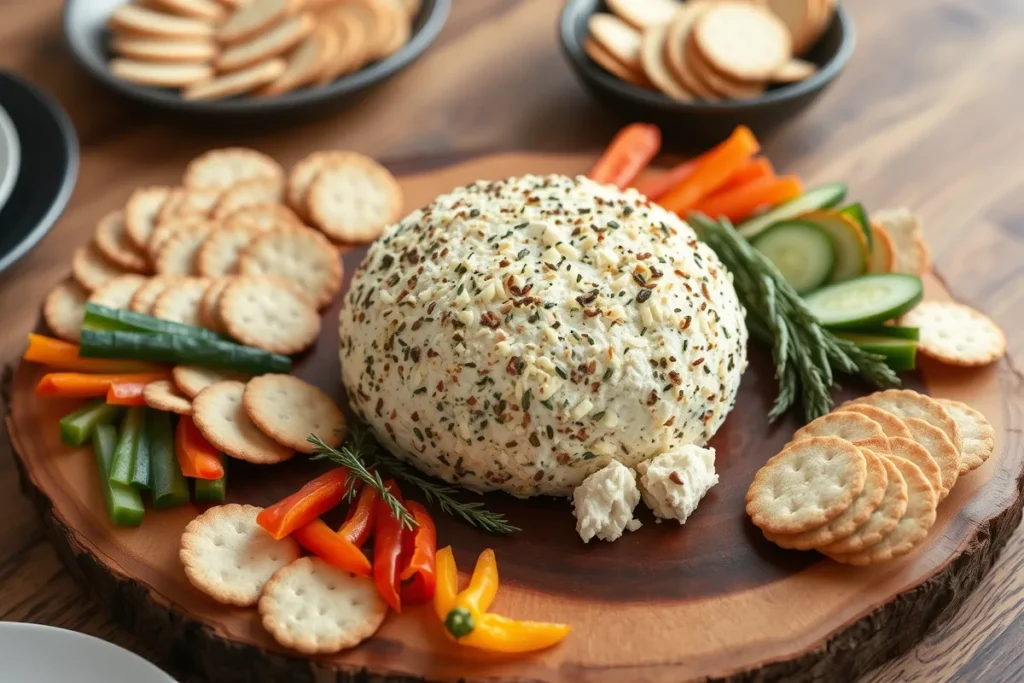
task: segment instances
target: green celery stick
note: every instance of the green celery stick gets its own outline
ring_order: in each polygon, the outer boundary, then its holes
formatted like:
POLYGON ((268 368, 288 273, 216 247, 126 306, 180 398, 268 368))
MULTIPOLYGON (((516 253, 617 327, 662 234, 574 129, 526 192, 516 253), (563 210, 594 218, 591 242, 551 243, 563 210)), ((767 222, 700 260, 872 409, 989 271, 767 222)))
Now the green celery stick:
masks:
POLYGON ((98 478, 107 509, 109 519, 115 524, 125 526, 140 526, 144 515, 144 506, 139 492, 131 487, 114 483, 109 478, 110 469, 113 463, 114 453, 118 438, 117 432, 114 426, 109 424, 99 424, 93 432, 92 442, 97 464, 98 478))
POLYGON ((144 425, 146 410, 144 406, 133 406, 127 410, 121 422, 120 434, 115 450, 109 476, 112 481, 119 484, 130 485, 134 463, 144 425))
POLYGON ((189 491, 187 482, 181 471, 175 452, 174 432, 170 412, 149 411, 147 418, 147 426, 149 437, 150 470, 152 483, 152 501, 155 508, 166 508, 189 503, 189 491))
POLYGON ((167 333, 191 337, 219 340, 225 339, 211 330, 157 318, 125 309, 116 309, 93 303, 87 303, 83 329, 110 331, 157 333, 167 333))
POLYGON ((224 475, 218 479, 213 480, 201 479, 195 479, 194 494, 194 501, 199 502, 221 503, 225 500, 226 492, 227 462, 223 455, 221 455, 221 462, 224 467, 224 475))
POLYGON ((102 424, 108 424, 116 420, 122 411, 120 406, 106 404, 103 399, 95 399, 59 420, 61 441, 69 446, 81 446, 89 442, 96 427, 102 424))
POLYGON ((148 420, 149 409, 143 409, 147 414, 140 432, 136 454, 133 464, 130 484, 139 491, 150 491, 152 487, 150 461, 150 438, 148 420))

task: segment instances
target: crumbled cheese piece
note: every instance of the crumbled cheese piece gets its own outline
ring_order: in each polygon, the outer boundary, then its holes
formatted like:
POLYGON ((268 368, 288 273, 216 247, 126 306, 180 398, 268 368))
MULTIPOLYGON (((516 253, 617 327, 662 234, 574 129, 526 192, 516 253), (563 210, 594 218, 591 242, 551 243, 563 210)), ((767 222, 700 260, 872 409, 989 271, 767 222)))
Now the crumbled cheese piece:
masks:
POLYGON ((608 465, 585 478, 573 493, 574 514, 577 520, 576 528, 582 540, 587 543, 596 536, 600 540, 613 541, 621 537, 625 530, 633 531, 641 525, 633 516, 633 511, 640 499, 634 472, 614 459, 608 465))
POLYGON ((588 399, 585 398, 576 405, 571 414, 574 420, 580 420, 590 412, 594 407, 592 402, 588 399))
POLYGON ((713 448, 702 448, 691 444, 675 448, 652 459, 638 464, 639 484, 643 500, 659 519, 675 519, 682 525, 694 511, 707 491, 719 482, 715 469, 715 452, 713 448))
POLYGON ((566 258, 572 260, 578 260, 580 256, 579 251, 573 246, 567 242, 561 242, 556 245, 556 249, 566 258))

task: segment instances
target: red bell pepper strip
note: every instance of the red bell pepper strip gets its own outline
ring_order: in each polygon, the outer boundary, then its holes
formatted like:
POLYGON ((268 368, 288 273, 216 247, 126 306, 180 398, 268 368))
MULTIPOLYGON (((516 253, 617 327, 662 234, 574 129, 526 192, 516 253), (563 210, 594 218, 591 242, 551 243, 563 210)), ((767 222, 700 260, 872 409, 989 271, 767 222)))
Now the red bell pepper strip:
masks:
POLYGON ((278 540, 285 537, 313 521, 342 502, 348 488, 349 470, 344 467, 338 467, 309 482, 298 491, 260 512, 257 517, 257 523, 278 540))
POLYGON ((605 152, 588 174, 591 179, 601 184, 612 184, 624 189, 643 171, 658 152, 661 144, 661 133, 659 128, 652 124, 635 123, 625 127, 616 135, 605 152))
MULTIPOLYGON (((399 568, 403 547, 404 528, 402 522, 394 516, 385 502, 381 499, 377 504, 374 546, 373 575, 378 592, 389 606, 397 612, 401 614, 401 601, 399 593, 399 568)), ((402 501, 401 491, 392 479, 384 485, 398 500, 402 501)))
POLYGON ((181 416, 178 422, 175 433, 175 452, 182 474, 186 477, 208 480, 216 480, 224 477, 224 470, 223 461, 218 451, 202 434, 196 426, 191 416, 181 416))
POLYGON ((43 376, 35 388, 35 395, 46 397, 73 398, 105 398, 111 385, 127 383, 147 383, 160 380, 170 379, 170 371, 157 372, 114 374, 58 373, 50 373, 43 376))
POLYGON ((681 163, 662 174, 644 180, 635 184, 635 189, 652 201, 657 201, 675 187, 691 176, 703 162, 709 151, 699 156, 681 163))
POLYGON ((380 499, 379 491, 370 486, 365 486, 361 490, 357 499, 349 508, 345 521, 339 529, 337 533, 345 538, 355 546, 360 548, 366 544, 374 529, 377 511, 377 505, 380 499))
POLYGON ((107 391, 106 399, 106 403, 111 405, 140 406, 146 405, 143 399, 143 392, 146 385, 143 383, 122 383, 112 384, 107 391))
POLYGON ((775 171, 770 161, 764 157, 756 157, 751 159, 743 166, 738 169, 715 193, 715 195, 723 193, 746 185, 752 181, 767 178, 775 177, 775 171))
POLYGON ((75 344, 38 334, 28 334, 29 344, 23 356, 23 360, 38 363, 54 369, 77 372, 110 373, 126 373, 159 371, 161 366, 147 362, 109 359, 83 358, 79 357, 79 347, 75 344))
POLYGON ((319 518, 293 532, 295 537, 302 547, 318 556, 332 566, 359 576, 369 576, 371 572, 371 564, 367 558, 356 545, 340 534, 335 532, 324 522, 319 518))
POLYGON ((684 215, 706 197, 712 194, 728 181, 733 174, 747 163, 760 149, 758 141, 747 127, 739 126, 726 140, 708 152, 699 166, 691 175, 658 200, 659 204, 666 209, 684 215))
POLYGON ((423 505, 414 501, 408 501, 404 504, 418 526, 413 530, 406 532, 404 540, 403 567, 400 577, 401 583, 401 600, 403 604, 424 604, 432 601, 436 585, 436 527, 431 517, 423 505))

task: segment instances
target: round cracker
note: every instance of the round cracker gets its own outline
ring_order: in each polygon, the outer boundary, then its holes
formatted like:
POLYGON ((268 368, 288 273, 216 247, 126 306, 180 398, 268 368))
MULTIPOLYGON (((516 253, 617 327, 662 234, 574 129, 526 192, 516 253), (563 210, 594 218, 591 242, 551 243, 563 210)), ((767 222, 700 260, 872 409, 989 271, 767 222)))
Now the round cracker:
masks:
POLYGON ((401 189, 392 174, 375 161, 361 155, 351 154, 347 160, 333 163, 320 171, 309 187, 307 201, 310 216, 318 227, 331 238, 341 242, 369 242, 379 237, 387 225, 398 219, 401 215, 403 199, 401 189))
POLYGON ((208 22, 153 10, 135 3, 127 3, 118 7, 111 13, 108 23, 111 29, 122 31, 135 35, 163 38, 208 38, 214 33, 213 26, 208 22))
POLYGON ((180 16, 190 17, 215 23, 224 19, 226 12, 224 6, 214 0, 148 0, 151 4, 180 16))
POLYGON ((640 88, 651 89, 653 85, 642 69, 632 69, 618 62, 614 56, 592 38, 583 38, 582 44, 583 50, 591 60, 613 75, 630 84, 640 88))
POLYGON ((99 287, 90 294, 88 302, 116 309, 129 309, 133 298, 140 288, 149 281, 148 277, 132 273, 118 276, 110 280, 99 287))
POLYGON ((111 47, 112 51, 133 61, 163 64, 196 63, 205 64, 216 57, 218 50, 216 44, 210 39, 190 39, 164 40, 126 35, 114 36, 111 47))
POLYGON ((769 81, 773 83, 781 83, 785 84, 798 82, 806 79, 813 75, 817 72, 817 67, 814 63, 801 59, 793 58, 786 62, 772 73, 769 81))
POLYGON ((621 64, 630 69, 636 71, 642 68, 640 55, 641 37, 640 32, 616 16, 608 13, 599 12, 590 16, 588 20, 588 34, 621 64))
POLYGON ((949 439, 941 430, 922 420, 915 418, 906 418, 905 422, 912 435, 912 439, 926 450, 939 467, 941 474, 941 489, 937 491, 940 500, 944 499, 955 484, 959 476, 960 464, 960 451, 952 445, 949 439))
POLYGON ((212 218, 223 220, 245 207, 261 204, 280 204, 283 200, 283 178, 259 178, 241 182, 226 190, 221 196, 212 213, 212 218))
POLYGON ((883 457, 867 449, 860 447, 866 459, 866 477, 864 487, 860 494, 844 512, 823 525, 797 534, 776 534, 767 531, 763 532, 766 538, 781 547, 789 549, 808 550, 828 545, 851 535, 868 520, 881 503, 887 489, 888 479, 883 457))
POLYGON ((198 273, 206 277, 221 277, 238 273, 240 255, 264 232, 249 224, 238 222, 209 233, 196 252, 195 263, 198 273))
POLYGON ((157 225, 151 235, 147 249, 154 262, 163 248, 179 231, 189 234, 194 231, 204 230, 208 232, 216 228, 217 224, 198 216, 183 216, 170 219, 157 225))
POLYGON ((936 399, 953 417, 959 427, 963 442, 959 463, 959 474, 962 475, 979 467, 986 462, 994 450, 995 436, 994 430, 991 424, 983 414, 965 403, 948 399, 936 399))
POLYGON ((392 4, 390 14, 390 29, 388 33, 388 38, 384 43, 378 55, 378 59, 385 59, 396 53, 409 42, 411 36, 412 28, 410 21, 404 11, 400 8, 392 4))
POLYGON ((198 274, 196 255, 203 243, 213 231, 213 225, 208 222, 196 222, 179 227, 160 247, 154 260, 156 272, 162 275, 170 275, 189 276, 198 274))
POLYGON ((127 236, 137 250, 145 251, 151 234, 155 226, 159 213, 172 189, 164 186, 155 186, 136 189, 129 198, 124 209, 124 223, 127 236))
POLYGON ((936 518, 937 495, 919 468, 908 460, 897 458, 890 461, 900 472, 907 485, 908 501, 906 509, 899 521, 879 542, 856 553, 844 554, 831 551, 827 554, 833 559, 841 563, 862 566, 882 563, 907 554, 924 541, 936 518))
POLYGON ((235 44, 221 52, 215 63, 216 68, 221 72, 232 72, 264 62, 271 58, 280 56, 303 41, 313 30, 314 22, 311 16, 306 13, 297 16, 289 17, 266 31, 254 36, 246 41, 235 44))
POLYGON ((962 442, 958 427, 952 417, 937 401, 915 391, 891 389, 878 392, 853 400, 847 403, 871 405, 894 414, 905 421, 908 417, 921 419, 938 428, 944 432, 958 452, 962 446, 962 442))
POLYGON ((879 425, 884 435, 888 438, 896 438, 913 439, 910 431, 899 417, 889 412, 871 405, 846 403, 838 408, 834 412, 854 412, 864 415, 879 425))
POLYGON ((897 466, 888 458, 882 458, 887 473, 887 485, 882 501, 866 522, 850 535, 829 545, 818 548, 819 552, 835 554, 844 554, 855 553, 876 544, 894 528, 906 511, 908 502, 908 489, 906 481, 897 466))
POLYGON ((376 590, 372 578, 357 576, 334 567, 318 557, 304 557, 277 572, 266 585, 259 600, 259 610, 263 626, 281 646, 309 655, 335 653, 343 649, 353 647, 373 635, 384 621, 389 609, 376 590))
POLYGON ((838 437, 812 437, 792 444, 766 462, 757 473, 746 495, 746 510, 755 525, 764 530, 778 534, 795 534, 821 526, 842 514, 860 494, 864 487, 867 470, 866 458, 859 448, 838 437))
POLYGON ((675 100, 682 101, 688 101, 693 100, 695 96, 678 81, 665 61, 666 49, 665 43, 669 26, 665 25, 647 29, 644 33, 641 43, 641 61, 644 73, 659 91, 675 100))
POLYGON ((182 90, 182 98, 186 100, 211 100, 220 99, 251 92, 271 83, 282 75, 287 67, 284 60, 277 58, 273 58, 242 69, 237 70, 202 83, 197 83, 182 90))
POLYGON ((209 64, 187 63, 159 63, 121 58, 115 58, 109 62, 108 69, 111 73, 121 79, 142 85, 158 87, 186 87, 203 82, 213 77, 215 72, 209 64))
POLYGON ((220 603, 244 607, 257 604, 265 586, 276 572, 300 557, 301 551, 297 542, 290 536, 277 541, 257 523, 257 517, 262 508, 250 505, 228 504, 210 508, 188 523, 182 535, 179 556, 190 584, 220 603))
POLYGON ((220 315, 229 334, 241 343, 277 353, 292 354, 302 351, 314 344, 319 335, 320 327, 320 318, 312 301, 288 284, 272 278, 247 276, 237 278, 224 289, 220 302, 220 315))
POLYGON ((702 82, 705 87, 719 97, 727 99, 745 99, 759 96, 764 92, 765 86, 763 82, 742 82, 728 77, 718 72, 712 64, 701 54, 691 30, 689 38, 684 48, 684 56, 688 67, 696 79, 702 82))
POLYGON ((309 216, 307 197, 309 186, 323 169, 335 164, 345 164, 353 158, 359 158, 358 153, 340 150, 328 150, 311 153, 296 163, 292 168, 288 176, 286 186, 286 197, 288 205, 300 216, 309 216))
POLYGON ((878 437, 885 439, 885 435, 880 425, 869 418, 855 412, 834 412, 817 418, 797 431, 794 435, 790 443, 813 437, 832 436, 840 438, 855 444, 859 442, 878 437))
POLYGON ((290 8, 290 0, 258 0, 244 4, 227 18, 218 28, 216 32, 217 39, 223 43, 234 43, 243 41, 268 29, 286 17, 290 8))
POLYGON ((224 289, 231 281, 232 277, 222 277, 213 281, 204 294, 200 306, 200 319, 203 326, 220 333, 226 334, 226 330, 219 311, 220 299, 224 289))
POLYGON ((390 0, 350 0, 339 5, 335 11, 341 14, 347 14, 355 20, 359 30, 365 38, 365 50, 362 58, 354 68, 358 68, 367 61, 379 58, 384 53, 390 34, 388 18, 393 8, 390 4, 390 0))
POLYGON ((697 19, 706 11, 709 6, 708 2, 696 2, 692 1, 684 4, 670 24, 667 30, 664 55, 666 63, 678 82, 690 92, 704 100, 713 101, 718 99, 717 95, 700 80, 696 76, 692 68, 687 62, 685 47, 690 39, 690 34, 697 19))
POLYGON ((210 284, 210 280, 205 278, 186 278, 165 290, 155 300, 151 314, 155 317, 166 320, 193 326, 201 326, 200 305, 203 295, 210 284))
POLYGON ((243 252, 238 262, 238 271, 243 275, 280 277, 298 286, 322 308, 330 303, 340 289, 343 272, 342 262, 335 247, 321 234, 307 228, 292 226, 264 233, 255 238, 243 252))
POLYGON ((941 494, 943 490, 942 471, 936 461, 922 445, 910 439, 896 437, 890 440, 891 457, 899 457, 914 463, 920 469, 934 489, 941 494))
POLYGON ((314 81, 326 68, 339 49, 337 32, 328 24, 320 24, 313 31, 289 56, 286 70, 280 77, 257 92, 257 96, 277 96, 307 85, 314 81))
POLYGON ((644 32, 653 28, 666 25, 673 17, 680 7, 680 3, 676 0, 608 0, 607 4, 611 12, 637 29, 644 32))
POLYGON ((124 269, 109 261, 99 250, 93 242, 85 246, 77 248, 72 258, 72 274, 75 280, 87 290, 92 291, 113 278, 126 273, 124 269))
POLYGON ((350 12, 343 9, 343 6, 334 6, 320 17, 335 35, 337 47, 331 55, 323 69, 316 78, 316 83, 322 85, 328 83, 361 67, 367 61, 370 49, 369 38, 360 20, 350 12))
POLYGON ((1001 358, 1006 353, 1006 336, 997 324, 985 315, 965 305, 952 302, 922 302, 903 317, 900 323, 920 329, 919 352, 947 364, 966 367, 987 365, 1001 358))
POLYGON ((232 457, 256 464, 274 464, 286 461, 294 455, 294 451, 274 441, 259 430, 245 412, 242 399, 246 385, 238 381, 223 381, 207 387, 194 397, 192 404, 195 424, 206 439, 219 450, 232 457))
POLYGON ((810 21, 811 9, 816 0, 766 0, 766 7, 779 18, 787 30, 794 45, 804 33, 810 21))
POLYGON ((219 200, 222 192, 222 188, 174 188, 167 197, 156 219, 156 225, 158 226, 172 219, 186 217, 207 217, 219 200))
POLYGON ((126 270, 139 273, 147 272, 150 267, 147 255, 142 251, 130 240, 126 231, 123 211, 117 210, 104 215, 97 224, 94 236, 94 242, 101 253, 112 263, 126 270))
POLYGON ((258 151, 246 148, 236 147, 212 150, 197 157, 187 165, 182 183, 189 188, 216 188, 222 191, 244 181, 259 179, 267 179, 283 182, 284 174, 279 164, 272 158, 258 151))
POLYGON ((85 306, 89 293, 76 279, 68 279, 59 283, 47 294, 43 307, 43 316, 48 327, 55 335, 64 340, 78 343, 85 311, 85 306))
POLYGON ((702 56, 718 71, 738 81, 765 81, 784 63, 789 59, 792 53, 792 39, 784 23, 770 11, 757 4, 742 2, 723 2, 710 5, 698 18, 693 27, 693 38, 702 56))
POLYGON ((888 273, 895 272, 896 266, 896 258, 892 240, 888 232, 874 221, 871 221, 870 226, 872 234, 871 247, 868 265, 868 273, 888 273))
POLYGON ((341 444, 344 438, 345 418, 335 402, 324 391, 294 376, 282 374, 267 374, 250 380, 244 389, 243 404, 246 412, 259 429, 280 444, 304 453, 313 453, 315 447, 306 439, 311 435, 316 435, 329 446, 335 447, 341 444))
POLYGON ((880 210, 871 214, 872 221, 885 230, 890 239, 895 263, 892 272, 922 275, 928 270, 928 255, 924 245, 919 219, 906 206, 895 209, 880 210))
POLYGON ((135 312, 150 315, 157 298, 167 289, 180 283, 184 278, 177 276, 153 276, 140 286, 133 296, 129 304, 129 309, 135 312))
POLYGON ((304 226, 301 220, 293 211, 282 205, 278 204, 261 203, 247 206, 236 211, 225 219, 224 224, 230 226, 243 223, 262 232, 291 225, 304 226))
POLYGON ((241 372, 194 366, 179 365, 172 368, 172 378, 176 386, 186 397, 193 399, 203 390, 208 387, 221 382, 234 381, 245 383, 251 379, 250 375, 241 372))
POLYGON ((176 413, 182 415, 192 415, 192 405, 191 400, 177 389, 176 385, 167 380, 160 380, 146 384, 143 390, 143 399, 148 407, 157 410, 176 413))

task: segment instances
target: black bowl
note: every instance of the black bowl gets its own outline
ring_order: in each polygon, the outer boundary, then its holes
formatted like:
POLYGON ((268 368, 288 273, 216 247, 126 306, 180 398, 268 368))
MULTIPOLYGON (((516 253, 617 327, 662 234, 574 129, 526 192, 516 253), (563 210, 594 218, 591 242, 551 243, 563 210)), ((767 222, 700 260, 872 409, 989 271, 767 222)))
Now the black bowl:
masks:
POLYGON ((63 30, 65 38, 76 60, 99 81, 123 95, 150 105, 185 113, 218 116, 258 116, 322 108, 328 104, 342 104, 356 94, 389 78, 415 60, 436 38, 444 25, 450 10, 451 0, 423 0, 421 9, 413 23, 411 40, 394 54, 324 86, 301 89, 272 98, 253 98, 242 96, 219 100, 193 101, 183 99, 176 90, 143 86, 122 79, 109 72, 108 65, 111 55, 108 50, 109 32, 106 27, 108 19, 115 8, 128 0, 66 0, 63 16, 63 30))
POLYGON ((629 84, 610 74, 590 59, 583 51, 582 42, 588 33, 587 22, 592 13, 608 11, 604 0, 567 0, 560 19, 560 41, 567 59, 580 80, 600 102, 629 120, 642 120, 659 125, 667 138, 683 143, 700 144, 716 143, 724 139, 739 125, 745 125, 762 135, 795 116, 814 101, 841 72, 852 55, 855 39, 852 21, 843 7, 837 4, 833 20, 821 37, 804 58, 816 64, 819 70, 809 78, 797 83, 775 87, 754 98, 713 102, 678 102, 660 93, 629 84))

